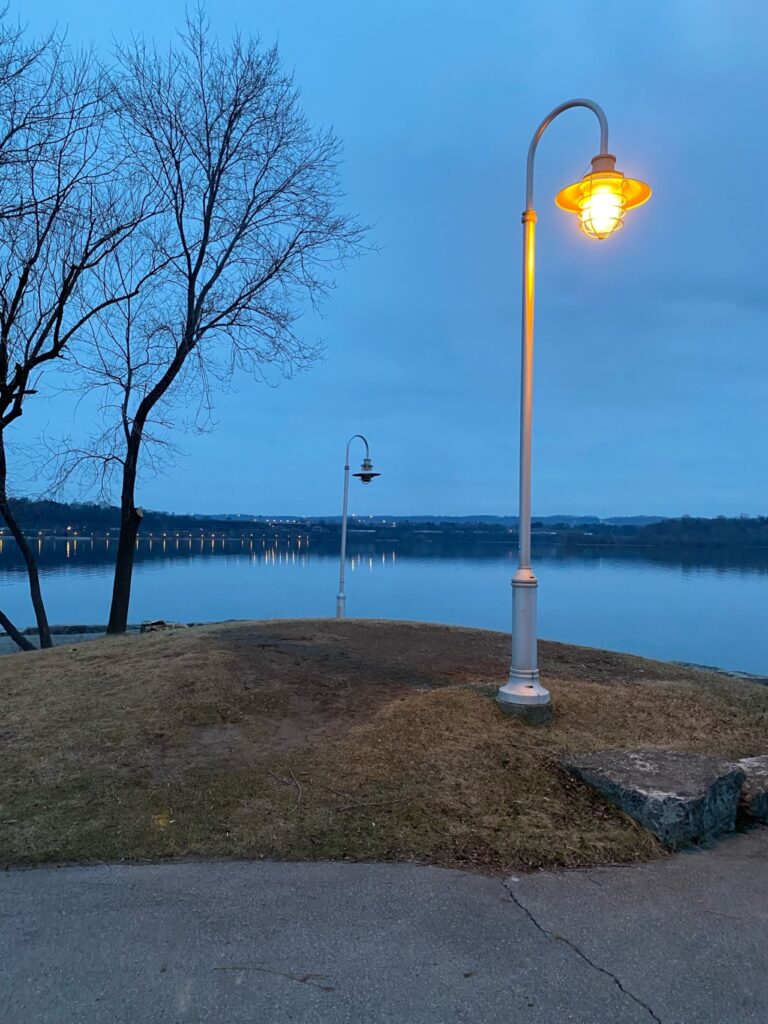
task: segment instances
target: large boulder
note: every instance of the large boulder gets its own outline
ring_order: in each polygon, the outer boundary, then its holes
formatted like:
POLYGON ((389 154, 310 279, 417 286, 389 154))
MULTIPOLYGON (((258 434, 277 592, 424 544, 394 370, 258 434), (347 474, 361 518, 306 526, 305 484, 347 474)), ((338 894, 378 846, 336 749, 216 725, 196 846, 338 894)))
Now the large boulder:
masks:
POLYGON ((723 760, 699 754, 656 750, 606 751, 572 757, 563 762, 563 767, 572 775, 595 788, 608 800, 652 832, 666 845, 674 849, 717 836, 734 828, 741 789, 745 779, 745 773, 740 767, 723 760))
POLYGON ((768 824, 768 755, 743 759, 737 762, 737 767, 743 771, 746 777, 741 796, 740 809, 746 816, 768 824))

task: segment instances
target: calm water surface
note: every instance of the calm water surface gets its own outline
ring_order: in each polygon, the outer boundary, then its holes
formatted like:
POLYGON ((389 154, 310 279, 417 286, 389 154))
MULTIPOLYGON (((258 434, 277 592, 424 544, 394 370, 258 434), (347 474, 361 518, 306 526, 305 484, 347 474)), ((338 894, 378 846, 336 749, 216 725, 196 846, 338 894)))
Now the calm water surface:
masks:
MULTIPOLYGON (((661 552, 580 550, 575 554, 547 546, 534 555, 540 583, 540 633, 545 638, 768 675, 768 552, 683 556, 661 552)), ((137 552, 130 620, 161 618, 188 621, 252 618, 333 616, 339 560, 333 552, 293 545, 278 551, 247 540, 186 541, 142 541, 137 552)), ((347 575, 347 611, 349 616, 409 619, 509 630, 511 615, 511 578, 516 554, 505 546, 476 547, 466 551, 406 553, 393 547, 366 550, 358 539, 353 544, 347 575)), ((39 559, 51 623, 105 623, 111 588, 111 551, 104 540, 43 541, 39 559)), ((22 626, 33 621, 18 551, 6 540, 0 547, 0 607, 22 626)))

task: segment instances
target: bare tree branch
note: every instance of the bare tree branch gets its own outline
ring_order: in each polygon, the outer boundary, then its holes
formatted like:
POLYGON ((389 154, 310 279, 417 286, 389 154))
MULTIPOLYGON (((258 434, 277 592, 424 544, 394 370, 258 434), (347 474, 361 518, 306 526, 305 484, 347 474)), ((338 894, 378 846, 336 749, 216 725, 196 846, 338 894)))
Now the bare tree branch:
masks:
MULTIPOLYGON (((154 215, 147 193, 121 164, 114 124, 114 115, 107 77, 90 53, 72 53, 63 41, 51 35, 39 43, 27 43, 21 31, 8 26, 0 14, 0 511, 25 559, 41 648, 52 645, 35 556, 10 506, 7 453, 10 427, 22 416, 27 400, 38 392, 45 369, 61 360, 96 318, 131 298, 132 291, 103 292, 100 275, 130 237, 154 215)), ((138 277, 130 286, 140 290, 144 278, 138 277)))
POLYGON ((134 549, 140 523, 135 502, 137 476, 153 450, 168 454, 171 429, 183 425, 203 430, 211 421, 213 390, 225 386, 238 366, 264 380, 267 367, 287 376, 312 364, 320 349, 297 336, 296 325, 307 300, 316 306, 333 286, 333 272, 361 248, 362 227, 339 209, 342 198, 338 181, 339 143, 331 131, 312 129, 302 112, 293 78, 282 68, 276 49, 237 35, 226 47, 212 38, 202 8, 189 17, 176 47, 160 53, 142 38, 117 50, 117 69, 111 81, 126 173, 145 184, 153 216, 136 228, 116 259, 104 262, 99 277, 104 298, 74 358, 84 388, 101 395, 102 430, 85 445, 73 448, 65 461, 63 481, 90 472, 92 485, 103 486, 116 472, 120 479, 121 527, 108 631, 123 632, 127 621, 134 549))

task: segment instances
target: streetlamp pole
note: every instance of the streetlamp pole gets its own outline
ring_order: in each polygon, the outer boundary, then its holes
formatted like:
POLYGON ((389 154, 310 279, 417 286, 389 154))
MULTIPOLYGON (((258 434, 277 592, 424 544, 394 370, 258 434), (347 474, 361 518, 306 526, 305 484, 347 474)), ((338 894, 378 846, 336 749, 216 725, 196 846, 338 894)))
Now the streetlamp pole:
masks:
POLYGON ((365 456, 361 468, 361 472, 354 474, 365 484, 369 484, 373 478, 381 474, 373 472, 368 441, 362 434, 354 434, 347 443, 345 454, 343 500, 339 578, 339 588, 336 601, 336 618, 345 618, 345 573, 349 488, 350 466, 350 449, 352 442, 356 439, 360 439, 365 447, 365 456))
POLYGON ((504 712, 518 715, 532 722, 547 721, 552 715, 550 692, 540 684, 537 654, 537 594, 538 582, 531 565, 531 456, 533 389, 534 304, 535 284, 535 230, 537 215, 533 205, 534 165, 536 150, 543 133, 557 116, 572 107, 587 107, 598 117, 600 129, 600 158, 612 159, 608 153, 608 123, 603 111, 594 101, 577 99, 562 104, 553 110, 541 123, 535 132, 528 151, 526 185, 526 206, 522 215, 523 231, 522 316, 519 493, 519 551, 518 568, 512 580, 513 607, 511 668, 508 682, 498 689, 497 704, 504 712))

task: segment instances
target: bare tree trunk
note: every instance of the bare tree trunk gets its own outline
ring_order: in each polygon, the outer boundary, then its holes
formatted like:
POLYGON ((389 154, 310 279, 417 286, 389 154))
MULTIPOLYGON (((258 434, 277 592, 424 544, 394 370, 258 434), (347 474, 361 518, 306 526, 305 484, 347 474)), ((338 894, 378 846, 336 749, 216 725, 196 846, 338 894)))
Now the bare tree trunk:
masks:
POLYGON ((22 650, 26 651, 35 650, 36 648, 27 637, 23 635, 4 613, 0 610, 0 625, 2 625, 8 635, 22 650))
POLYGON ((121 497, 121 518, 113 585, 113 593, 107 630, 108 634, 124 634, 127 627, 136 542, 143 514, 135 507, 134 502, 139 442, 132 439, 126 462, 124 467, 121 497))
POLYGON ((27 570, 30 594, 38 628, 40 648, 48 648, 52 646, 51 636, 45 608, 35 556, 19 524, 11 510, 7 493, 7 467, 4 434, 0 429, 0 514, 10 530, 23 556, 27 570))

